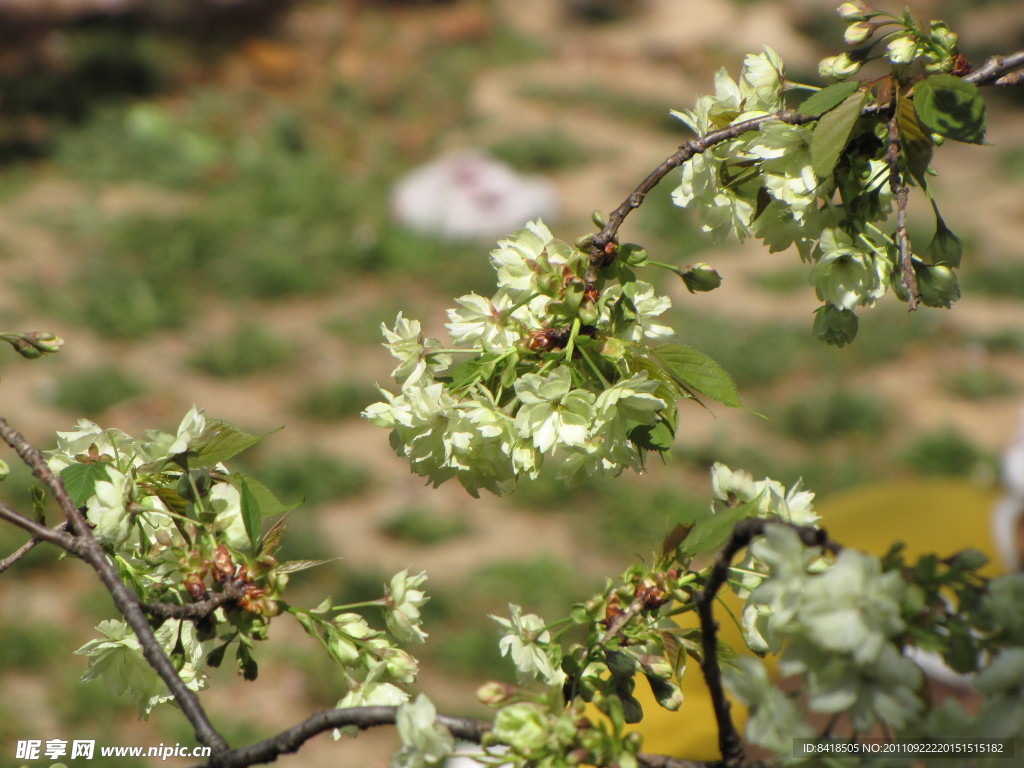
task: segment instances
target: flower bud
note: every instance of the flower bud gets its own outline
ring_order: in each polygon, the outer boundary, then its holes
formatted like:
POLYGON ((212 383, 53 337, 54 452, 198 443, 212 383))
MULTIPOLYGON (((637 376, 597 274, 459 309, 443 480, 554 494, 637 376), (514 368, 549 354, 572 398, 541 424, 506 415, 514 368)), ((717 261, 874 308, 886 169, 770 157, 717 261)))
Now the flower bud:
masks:
POLYGON ((477 689, 476 693, 477 699, 487 706, 496 708, 512 700, 517 691, 516 687, 509 684, 495 681, 491 681, 482 685, 477 689))
POLYGON ((858 21, 849 25, 845 31, 844 35, 844 39, 847 44, 853 46, 859 45, 869 39, 877 28, 875 23, 868 21, 858 21))
POLYGON ((933 265, 951 267, 955 268, 960 266, 963 249, 962 241, 948 228, 943 220, 938 218, 936 232, 925 252, 933 265))
POLYGON ((646 249, 641 246, 634 243, 624 243, 619 246, 618 254, 620 259, 630 266, 643 266, 648 261, 648 253, 646 249))
POLYGON ((961 296, 956 274, 948 267, 939 265, 933 266, 914 263, 918 286, 922 301, 926 306, 948 308, 961 296))
POLYGON ((718 272, 705 263, 699 263, 687 267, 681 274, 684 283, 690 293, 707 292, 718 288, 722 282, 722 277, 718 272))
POLYGON ((917 53, 917 39, 909 35, 905 35, 890 40, 887 46, 889 60, 894 64, 905 64, 913 61, 917 53))
POLYGON ((850 310, 840 308, 830 304, 826 304, 815 311, 813 327, 814 332, 817 337, 828 344, 841 347, 854 340, 858 332, 859 320, 855 313, 850 310))
POLYGON ((934 40, 944 49, 951 54, 955 52, 959 38, 958 34, 952 31, 945 22, 939 21, 932 21, 930 25, 931 33, 934 40))
POLYGON ((8 464, 4 460, 0 459, 0 482, 8 477, 10 473, 10 469, 8 464))
POLYGON ((847 21, 858 21, 868 19, 871 15, 871 8, 865 3, 858 0, 844 2, 838 7, 837 12, 840 17, 847 21))
POLYGON ((822 77, 837 79, 844 79, 855 74, 860 70, 862 63, 850 57, 846 52, 837 56, 828 57, 822 60, 819 64, 819 73, 822 77))

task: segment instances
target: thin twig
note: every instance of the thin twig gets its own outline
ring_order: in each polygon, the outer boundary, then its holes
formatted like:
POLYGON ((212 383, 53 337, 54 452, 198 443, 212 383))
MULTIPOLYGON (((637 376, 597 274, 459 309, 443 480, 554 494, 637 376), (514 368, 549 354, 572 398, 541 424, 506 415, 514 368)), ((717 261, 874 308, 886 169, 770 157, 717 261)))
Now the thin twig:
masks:
POLYGON ((897 116, 895 112, 888 122, 889 136, 888 163, 890 187, 896 199, 897 218, 896 239, 903 278, 908 293, 907 302, 910 311, 915 311, 922 300, 912 260, 912 254, 907 226, 907 210, 909 202, 909 189, 900 170, 899 163, 902 148, 897 116))
POLYGON ((196 620, 206 618, 219 608, 227 604, 237 601, 246 593, 229 582, 224 585, 223 591, 215 594, 204 600, 181 605, 169 603, 140 603, 142 610, 154 617, 164 619, 177 619, 196 620))
MULTIPOLYGON (((0 573, 4 572, 21 559, 36 546, 46 540, 33 534, 32 538, 10 555, 0 561, 0 573)), ((56 532, 65 532, 67 527, 67 520, 50 529, 56 532)), ((17 514, 15 511, 8 508, 8 511, 17 514)))
MULTIPOLYGON (((306 741, 324 732, 338 728, 352 726, 365 730, 372 727, 394 725, 396 721, 397 706, 370 706, 320 711, 273 737, 249 746, 215 754, 206 763, 202 764, 202 768, 237 768, 275 761, 280 755, 297 752, 306 741)), ((492 726, 491 721, 442 715, 438 715, 436 721, 448 729, 458 739, 479 743, 492 726)))
POLYGON ((713 605, 717 594, 727 580, 732 561, 738 552, 749 545, 754 538, 763 534, 767 525, 785 525, 796 531, 805 545, 823 547, 834 553, 839 551, 840 547, 829 539, 825 530, 759 518, 749 518, 739 522, 734 528, 730 538, 717 557, 704 588, 696 597, 702 633, 702 654, 701 667, 711 696, 719 733, 719 744, 723 757, 723 768, 735 768, 748 765, 739 734, 730 714, 731 705, 725 695, 717 649, 717 625, 713 615, 713 605))
POLYGON ((1019 51, 1015 53, 1003 56, 994 56, 988 59, 982 66, 963 76, 963 80, 979 85, 996 85, 1001 86, 1022 84, 1022 80, 1019 72, 1014 71, 1024 67, 1024 51, 1019 51))
POLYGON ((609 623, 607 630, 603 636, 599 641, 599 646, 604 647, 625 628, 626 625, 642 611, 646 603, 646 598, 642 595, 637 595, 632 601, 625 611, 614 616, 609 623))
MULTIPOLYGON (((91 529, 84 516, 68 495, 61 480, 53 474, 41 452, 33 446, 4 419, 0 417, 0 436, 18 455, 50 492, 67 518, 71 530, 76 534, 69 543, 65 538, 67 533, 57 533, 32 521, 35 527, 27 528, 30 532, 79 555, 93 568, 110 593, 116 606, 138 638, 145 659, 166 684, 185 715, 194 727, 197 740, 217 752, 228 749, 228 743, 213 726, 194 692, 187 688, 164 650, 156 638, 136 594, 122 582, 116 569, 111 563, 99 542, 93 537, 91 529)), ((23 527, 24 523, 12 520, 23 527)))

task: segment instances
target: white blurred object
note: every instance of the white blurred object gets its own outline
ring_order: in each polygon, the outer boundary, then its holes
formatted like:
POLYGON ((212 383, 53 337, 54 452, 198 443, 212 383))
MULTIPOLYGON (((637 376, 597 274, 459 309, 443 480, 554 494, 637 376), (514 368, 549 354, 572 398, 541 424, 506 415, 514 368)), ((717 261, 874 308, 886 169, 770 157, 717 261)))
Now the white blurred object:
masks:
POLYGON ((1024 571, 1024 554, 1020 550, 1018 533, 1024 511, 1024 411, 1022 411, 1021 420, 1016 437, 1004 452, 1002 460, 1002 482, 1006 493, 998 502, 993 512, 992 521, 993 538, 1006 567, 1012 571, 1024 571))
POLYGON ((393 215, 399 223, 414 229, 452 239, 493 239, 503 237, 521 227, 529 220, 539 218, 552 219, 557 211, 557 193, 553 182, 542 177, 521 175, 505 164, 481 151, 469 150, 435 160, 414 170, 399 180, 393 190, 391 203, 393 215))

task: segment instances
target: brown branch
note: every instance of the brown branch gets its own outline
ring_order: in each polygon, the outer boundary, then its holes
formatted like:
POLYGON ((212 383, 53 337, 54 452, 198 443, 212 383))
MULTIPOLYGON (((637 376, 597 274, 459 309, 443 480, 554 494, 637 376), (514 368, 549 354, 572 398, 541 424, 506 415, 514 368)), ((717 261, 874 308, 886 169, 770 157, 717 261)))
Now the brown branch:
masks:
POLYGON ((197 740, 217 752, 228 749, 228 744, 211 723, 194 692, 188 689, 155 636, 136 594, 121 581, 117 570, 111 563, 99 542, 93 537, 91 529, 83 514, 68 495, 61 480, 53 474, 41 452, 33 446, 4 419, 0 417, 0 436, 18 455, 50 492, 67 518, 68 525, 75 534, 71 541, 66 540, 67 533, 59 533, 15 513, 22 521, 11 520, 36 535, 81 556, 95 571, 110 593, 116 606, 138 638, 146 660, 166 684, 185 715, 194 727, 197 740), (25 525, 26 521, 32 523, 32 528, 25 525))
MULTIPOLYGON (((245 768, 252 765, 272 762, 282 755, 295 753, 310 739, 329 730, 349 726, 365 730, 375 727, 395 725, 398 707, 390 706, 371 706, 320 711, 275 736, 249 746, 217 754, 196 768, 245 768)), ((439 714, 435 722, 444 726, 459 740, 480 743, 493 726, 488 720, 457 717, 439 714)), ((637 761, 646 768, 717 768, 718 762, 691 761, 664 755, 640 753, 637 761)))
MULTIPOLYGON (((279 756, 296 752, 310 739, 326 731, 353 725, 361 730, 379 726, 395 725, 397 706, 371 706, 320 711, 288 729, 268 739, 246 747, 222 752, 211 757, 201 768, 243 768, 247 766, 275 761, 279 756)), ((458 739, 479 743, 492 726, 491 721, 441 715, 437 715, 437 722, 447 728, 458 739)))
POLYGON ((646 597, 638 594, 632 601, 625 611, 615 615, 611 620, 604 635, 599 641, 598 645, 604 647, 625 628, 626 625, 642 611, 646 603, 646 597))
MULTIPOLYGON (((32 538, 10 555, 0 561, 0 573, 4 572, 21 559, 36 546, 46 540, 33 533, 32 538)), ((4 506, 4 512, 3 517, 14 524, 19 525, 21 524, 10 516, 22 517, 21 515, 8 507, 4 506)), ((49 530, 60 533, 66 532, 67 520, 49 530)))
POLYGON ((1015 71, 1024 68, 1024 50, 1004 56, 994 56, 989 59, 979 68, 963 76, 963 80, 979 85, 996 85, 1001 86, 1022 84, 1021 72, 1015 71))
POLYGON ((142 610, 154 617, 164 619, 177 619, 196 620, 206 618, 219 608, 227 604, 238 601, 246 593, 229 581, 224 586, 224 591, 215 594, 204 600, 181 605, 169 603, 140 603, 142 610))
POLYGON ((899 166, 901 150, 901 142, 895 107, 894 112, 888 123, 889 143, 888 158, 890 187, 896 199, 897 218, 896 237, 903 279, 908 293, 907 300, 909 311, 915 311, 921 301, 921 296, 913 265, 907 223, 907 210, 909 202, 909 189, 903 179, 899 166))
POLYGON ((718 625, 713 616, 713 604, 718 592, 726 582, 733 558, 755 538, 763 534, 767 525, 784 525, 796 531, 805 545, 824 548, 836 554, 841 548, 829 539, 825 530, 761 518, 749 518, 741 521, 735 526, 729 540, 716 559, 704 588, 696 597, 696 601, 701 625, 703 654, 701 662, 701 668, 711 696, 719 733, 719 744, 723 757, 722 768, 738 768, 749 765, 745 755, 739 734, 730 714, 731 705, 725 695, 717 649, 717 635, 718 625))

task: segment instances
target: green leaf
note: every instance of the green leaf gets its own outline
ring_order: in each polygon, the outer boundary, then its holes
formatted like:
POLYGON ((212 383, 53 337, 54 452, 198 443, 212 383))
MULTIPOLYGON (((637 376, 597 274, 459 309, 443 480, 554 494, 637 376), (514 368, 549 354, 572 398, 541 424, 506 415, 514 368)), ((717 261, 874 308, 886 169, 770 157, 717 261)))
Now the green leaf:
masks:
POLYGON ((688 390, 693 390, 731 407, 742 407, 739 398, 735 383, 730 375, 715 361, 703 353, 683 345, 665 344, 652 349, 650 354, 672 378, 675 383, 688 390))
POLYGON ((696 523, 681 545, 682 552, 687 555, 694 555, 717 550, 724 545, 731 535, 733 529, 738 522, 755 515, 758 508, 761 495, 744 504, 735 507, 731 507, 717 513, 708 515, 696 523))
POLYGON ((242 479, 239 484, 241 509, 245 529, 250 542, 254 547, 258 541, 262 516, 258 500, 246 480, 242 479))
POLYGON ((798 112, 808 115, 822 115, 839 105, 860 88, 860 83, 854 80, 835 83, 816 92, 801 103, 797 109, 798 112))
POLYGON ((250 681, 255 680, 258 676, 258 664, 252 656, 249 648, 244 644, 240 644, 236 652, 236 661, 239 672, 245 680, 250 681))
POLYGON ((663 563, 667 564, 674 556, 679 546, 685 539, 694 526, 688 524, 678 523, 673 528, 665 537, 661 544, 659 556, 659 563, 663 563))
POLYGON ((61 471, 60 476, 67 492, 76 506, 82 506, 94 494, 95 483, 100 480, 109 482, 110 478, 107 472, 107 468, 112 466, 112 462, 96 462, 94 463, 74 463, 67 466, 61 471))
POLYGON ((215 668, 220 666, 224 658, 225 654, 230 642, 227 642, 213 649, 207 654, 206 661, 209 666, 215 668))
POLYGON ((648 675, 646 678, 654 695, 660 706, 670 711, 677 711, 680 707, 683 701, 683 695, 679 687, 672 682, 648 675))
POLYGON ((986 113, 984 101, 977 86, 962 79, 948 74, 937 74, 924 79, 913 88, 914 102, 922 122, 935 133, 961 142, 983 144, 986 128, 986 113))
POLYGON ((922 188, 927 188, 927 178, 926 174, 932 158, 934 144, 929 133, 922 124, 913 100, 898 95, 896 116, 902 151, 909 172, 922 188))
POLYGON ((189 470, 216 465, 233 457, 262 440, 267 435, 256 435, 248 433, 223 420, 210 419, 204 432, 195 442, 188 452, 187 461, 189 470))
POLYGON ((167 508, 171 512, 181 516, 186 516, 189 502, 182 497, 178 492, 176 488, 159 485, 154 488, 155 494, 167 508))
POLYGON ((497 353, 484 353, 478 357, 466 360, 452 367, 449 372, 452 389, 462 389, 471 385, 481 379, 488 379, 494 373, 496 361, 502 356, 497 353))
POLYGON ((862 109, 868 97, 866 92, 859 92, 849 96, 837 107, 824 115, 818 123, 813 133, 810 150, 813 171, 819 179, 825 179, 831 176, 840 157, 849 142, 854 126, 860 118, 862 109))
POLYGON ((258 507, 263 518, 276 516, 289 512, 298 506, 299 502, 288 504, 280 501, 274 493, 258 479, 242 473, 227 474, 227 480, 238 488, 241 493, 244 484, 248 489, 258 507))
POLYGON ((340 558, 330 558, 332 559, 308 560, 299 560, 286 562, 281 564, 276 568, 276 572, 281 573, 292 573, 312 568, 342 559, 340 558))

